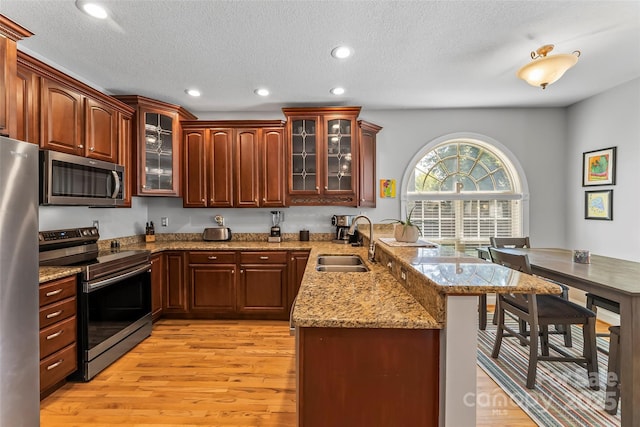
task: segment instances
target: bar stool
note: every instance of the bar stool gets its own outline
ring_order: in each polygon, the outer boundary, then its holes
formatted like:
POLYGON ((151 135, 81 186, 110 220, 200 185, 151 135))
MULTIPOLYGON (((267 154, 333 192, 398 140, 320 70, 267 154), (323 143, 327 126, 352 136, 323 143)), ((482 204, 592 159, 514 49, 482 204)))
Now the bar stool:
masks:
POLYGON ((610 334, 610 339, 609 356, 607 372, 607 383, 605 399, 605 411, 610 414, 615 415, 618 410, 618 406, 620 395, 620 366, 621 362, 620 347, 620 326, 612 326, 609 328, 610 334))

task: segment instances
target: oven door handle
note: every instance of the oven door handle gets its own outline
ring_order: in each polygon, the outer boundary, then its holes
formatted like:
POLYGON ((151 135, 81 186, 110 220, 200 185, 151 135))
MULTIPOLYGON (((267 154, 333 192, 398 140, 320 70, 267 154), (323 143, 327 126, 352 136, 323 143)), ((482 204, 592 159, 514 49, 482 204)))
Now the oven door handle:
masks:
POLYGON ((139 274, 145 272, 145 271, 150 272, 151 264, 149 263, 143 266, 119 275, 90 283, 85 281, 83 288, 84 292, 91 292, 101 288, 139 274))

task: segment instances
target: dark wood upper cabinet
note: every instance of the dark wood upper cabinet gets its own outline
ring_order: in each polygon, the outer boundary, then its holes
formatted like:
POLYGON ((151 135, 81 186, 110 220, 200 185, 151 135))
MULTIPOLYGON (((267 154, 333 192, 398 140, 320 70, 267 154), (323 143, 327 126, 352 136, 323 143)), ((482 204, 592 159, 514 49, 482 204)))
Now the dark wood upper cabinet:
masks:
POLYGON ((183 207, 271 207, 284 206, 284 124, 279 121, 182 121, 185 165, 183 207))
POLYGON ((16 109, 17 115, 16 119, 17 123, 16 139, 36 144, 40 143, 39 128, 39 119, 40 113, 39 106, 40 80, 35 72, 18 64, 16 84, 16 109))
POLYGON ((358 206, 365 207, 375 207, 377 198, 376 161, 376 142, 377 134, 382 128, 374 124, 360 120, 358 121, 359 139, 359 197, 358 206))
POLYGON ((92 99, 85 98, 85 139, 86 143, 85 156, 114 163, 118 161, 118 119, 116 111, 102 103, 92 99))
POLYGON ((8 136, 14 138, 18 138, 17 127, 17 118, 16 113, 17 109, 16 86, 17 64, 17 42, 32 35, 32 33, 11 20, 0 14, 0 135, 8 136))
POLYGON ((41 129, 42 140, 41 148, 64 152, 71 154, 80 155, 84 154, 83 133, 83 121, 82 94, 66 86, 49 79, 42 78, 41 105, 42 110, 41 129))
POLYGON ((169 196, 178 197, 182 195, 181 179, 182 147, 182 130, 180 124, 180 120, 195 120, 196 117, 181 107, 137 95, 119 95, 114 97, 135 109, 134 117, 135 127, 133 135, 134 158, 137 163, 134 169, 133 190, 133 195, 142 196, 169 196))
MULTIPOLYGON (((283 112, 287 118, 287 205, 333 205, 358 206, 361 198, 359 194, 362 162, 359 158, 361 153, 360 144, 360 134, 357 123, 360 107, 320 107, 316 108, 283 108, 283 112)), ((366 152, 368 161, 375 158, 375 153, 366 152)), ((367 172, 375 177, 375 164, 367 172)))

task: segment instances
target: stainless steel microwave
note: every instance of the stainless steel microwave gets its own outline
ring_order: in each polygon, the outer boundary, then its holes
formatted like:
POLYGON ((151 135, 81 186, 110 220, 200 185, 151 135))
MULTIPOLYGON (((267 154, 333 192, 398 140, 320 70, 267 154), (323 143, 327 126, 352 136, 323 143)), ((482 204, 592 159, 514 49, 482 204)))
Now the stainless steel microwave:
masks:
POLYGON ((49 150, 40 150, 40 205, 105 206, 119 206, 124 204, 125 189, 123 187, 124 167, 117 164, 49 150))

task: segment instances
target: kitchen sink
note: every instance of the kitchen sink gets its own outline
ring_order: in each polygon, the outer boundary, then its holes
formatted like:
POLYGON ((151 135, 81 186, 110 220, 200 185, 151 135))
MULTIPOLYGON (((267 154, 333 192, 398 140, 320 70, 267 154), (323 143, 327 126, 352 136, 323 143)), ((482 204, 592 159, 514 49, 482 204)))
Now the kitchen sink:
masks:
POLYGON ((316 268, 317 271, 322 272, 366 272, 370 270, 364 265, 318 265, 316 268))
POLYGON ((356 255, 319 255, 317 258, 317 263, 316 270, 322 272, 367 272, 369 270, 360 256, 356 255))
POLYGON ((364 266, 364 262, 360 256, 356 255, 319 255, 317 258, 317 265, 327 265, 354 266, 364 266))

